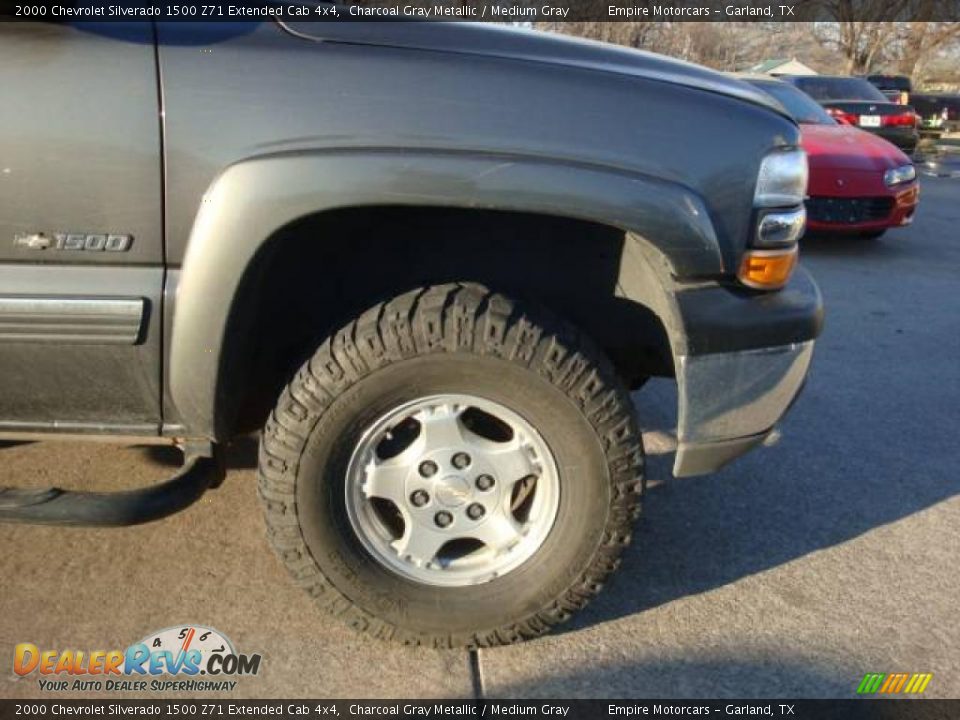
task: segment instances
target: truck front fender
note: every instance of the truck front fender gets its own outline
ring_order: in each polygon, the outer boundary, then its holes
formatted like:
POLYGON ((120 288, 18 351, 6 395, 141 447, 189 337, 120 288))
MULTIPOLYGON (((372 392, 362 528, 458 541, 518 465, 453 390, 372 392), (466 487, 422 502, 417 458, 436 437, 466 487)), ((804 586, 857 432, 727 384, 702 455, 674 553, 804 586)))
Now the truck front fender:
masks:
MULTIPOLYGON (((223 357, 231 315, 246 271, 258 252, 284 227, 304 217, 342 208, 385 205, 451 207, 536 213, 587 220, 623 229, 646 246, 642 255, 660 265, 655 272, 678 278, 715 276, 723 271, 722 256, 713 223, 702 200, 692 191, 678 184, 607 167, 559 162, 534 157, 453 152, 375 149, 278 154, 254 158, 231 166, 216 179, 203 198, 192 232, 177 285, 169 356, 169 392, 187 434, 221 440, 229 433, 231 390, 222 384, 221 371, 228 359, 223 357)), ((337 238, 317 238, 316 242, 336 242, 337 238)))

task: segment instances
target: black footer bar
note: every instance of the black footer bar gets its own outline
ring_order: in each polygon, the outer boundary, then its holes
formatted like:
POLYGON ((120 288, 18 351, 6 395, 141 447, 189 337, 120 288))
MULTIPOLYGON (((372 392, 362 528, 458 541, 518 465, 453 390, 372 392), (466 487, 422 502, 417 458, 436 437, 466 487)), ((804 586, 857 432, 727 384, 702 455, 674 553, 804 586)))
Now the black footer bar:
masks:
POLYGON ((0 700, 0 720, 29 718, 72 717, 236 718, 241 717, 280 718, 489 718, 493 720, 513 720, 522 718, 576 720, 662 718, 789 718, 799 720, 941 720, 960 718, 960 700, 890 699, 814 700, 465 700, 279 700, 129 700, 125 699, 71 700, 0 700))

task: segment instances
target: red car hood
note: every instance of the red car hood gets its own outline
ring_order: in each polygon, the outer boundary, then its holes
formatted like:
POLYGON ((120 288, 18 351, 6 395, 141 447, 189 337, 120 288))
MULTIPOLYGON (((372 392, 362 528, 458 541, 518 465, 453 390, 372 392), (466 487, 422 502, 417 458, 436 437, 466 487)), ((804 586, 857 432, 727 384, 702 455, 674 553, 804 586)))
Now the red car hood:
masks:
POLYGON ((910 164, 911 160, 895 146, 887 141, 870 133, 851 126, 836 125, 801 124, 802 137, 801 142, 803 148, 807 153, 811 171, 818 169, 871 170, 883 171, 892 168, 910 164))

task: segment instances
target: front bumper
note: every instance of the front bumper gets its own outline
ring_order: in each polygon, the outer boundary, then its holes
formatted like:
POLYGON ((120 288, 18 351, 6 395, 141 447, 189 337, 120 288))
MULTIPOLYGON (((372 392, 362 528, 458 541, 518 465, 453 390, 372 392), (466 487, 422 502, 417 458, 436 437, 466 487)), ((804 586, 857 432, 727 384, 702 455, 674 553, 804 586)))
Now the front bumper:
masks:
POLYGON ((800 267, 787 287, 775 293, 751 294, 737 293, 715 287, 681 294, 679 305, 690 344, 675 360, 678 390, 678 446, 673 475, 680 477, 711 473, 765 441, 801 391, 811 362, 814 343, 823 323, 823 300, 813 279, 800 267))
POLYGON ((838 206, 833 215, 820 216, 808 207, 807 229, 812 231, 853 232, 876 230, 903 226, 911 223, 919 203, 919 185, 915 180, 899 188, 896 192, 881 197, 875 196, 858 197, 854 196, 835 196, 815 198, 822 203, 832 201, 838 206), (851 206, 850 215, 844 219, 844 202, 851 206), (870 210, 880 208, 884 211, 871 214, 870 210))
POLYGON ((776 347, 709 355, 680 357, 678 371, 678 447, 674 467, 674 476, 681 477, 704 474, 714 471, 763 442, 795 400, 803 386, 812 357, 814 342, 810 340, 776 347))

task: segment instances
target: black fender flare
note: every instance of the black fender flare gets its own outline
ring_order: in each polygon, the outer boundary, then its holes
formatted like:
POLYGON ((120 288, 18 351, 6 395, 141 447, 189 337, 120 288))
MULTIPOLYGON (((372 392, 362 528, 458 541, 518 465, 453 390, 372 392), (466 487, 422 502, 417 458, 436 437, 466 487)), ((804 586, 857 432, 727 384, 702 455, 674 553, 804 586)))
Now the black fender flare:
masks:
POLYGON ((516 155, 386 149, 343 150, 264 155, 231 165, 218 176, 202 199, 179 276, 169 354, 169 391, 188 435, 225 440, 229 413, 221 406, 230 393, 220 385, 221 362, 232 308, 245 272, 259 250, 277 231, 298 219, 329 210, 352 207, 394 205, 454 207, 522 211, 588 220, 623 229, 640 252, 624 253, 622 276, 663 278, 658 290, 655 282, 623 282, 620 291, 657 311, 668 328, 680 326, 671 316, 676 307, 665 286, 674 278, 716 276, 725 270, 717 235, 704 201, 693 191, 676 183, 613 168, 516 155))

